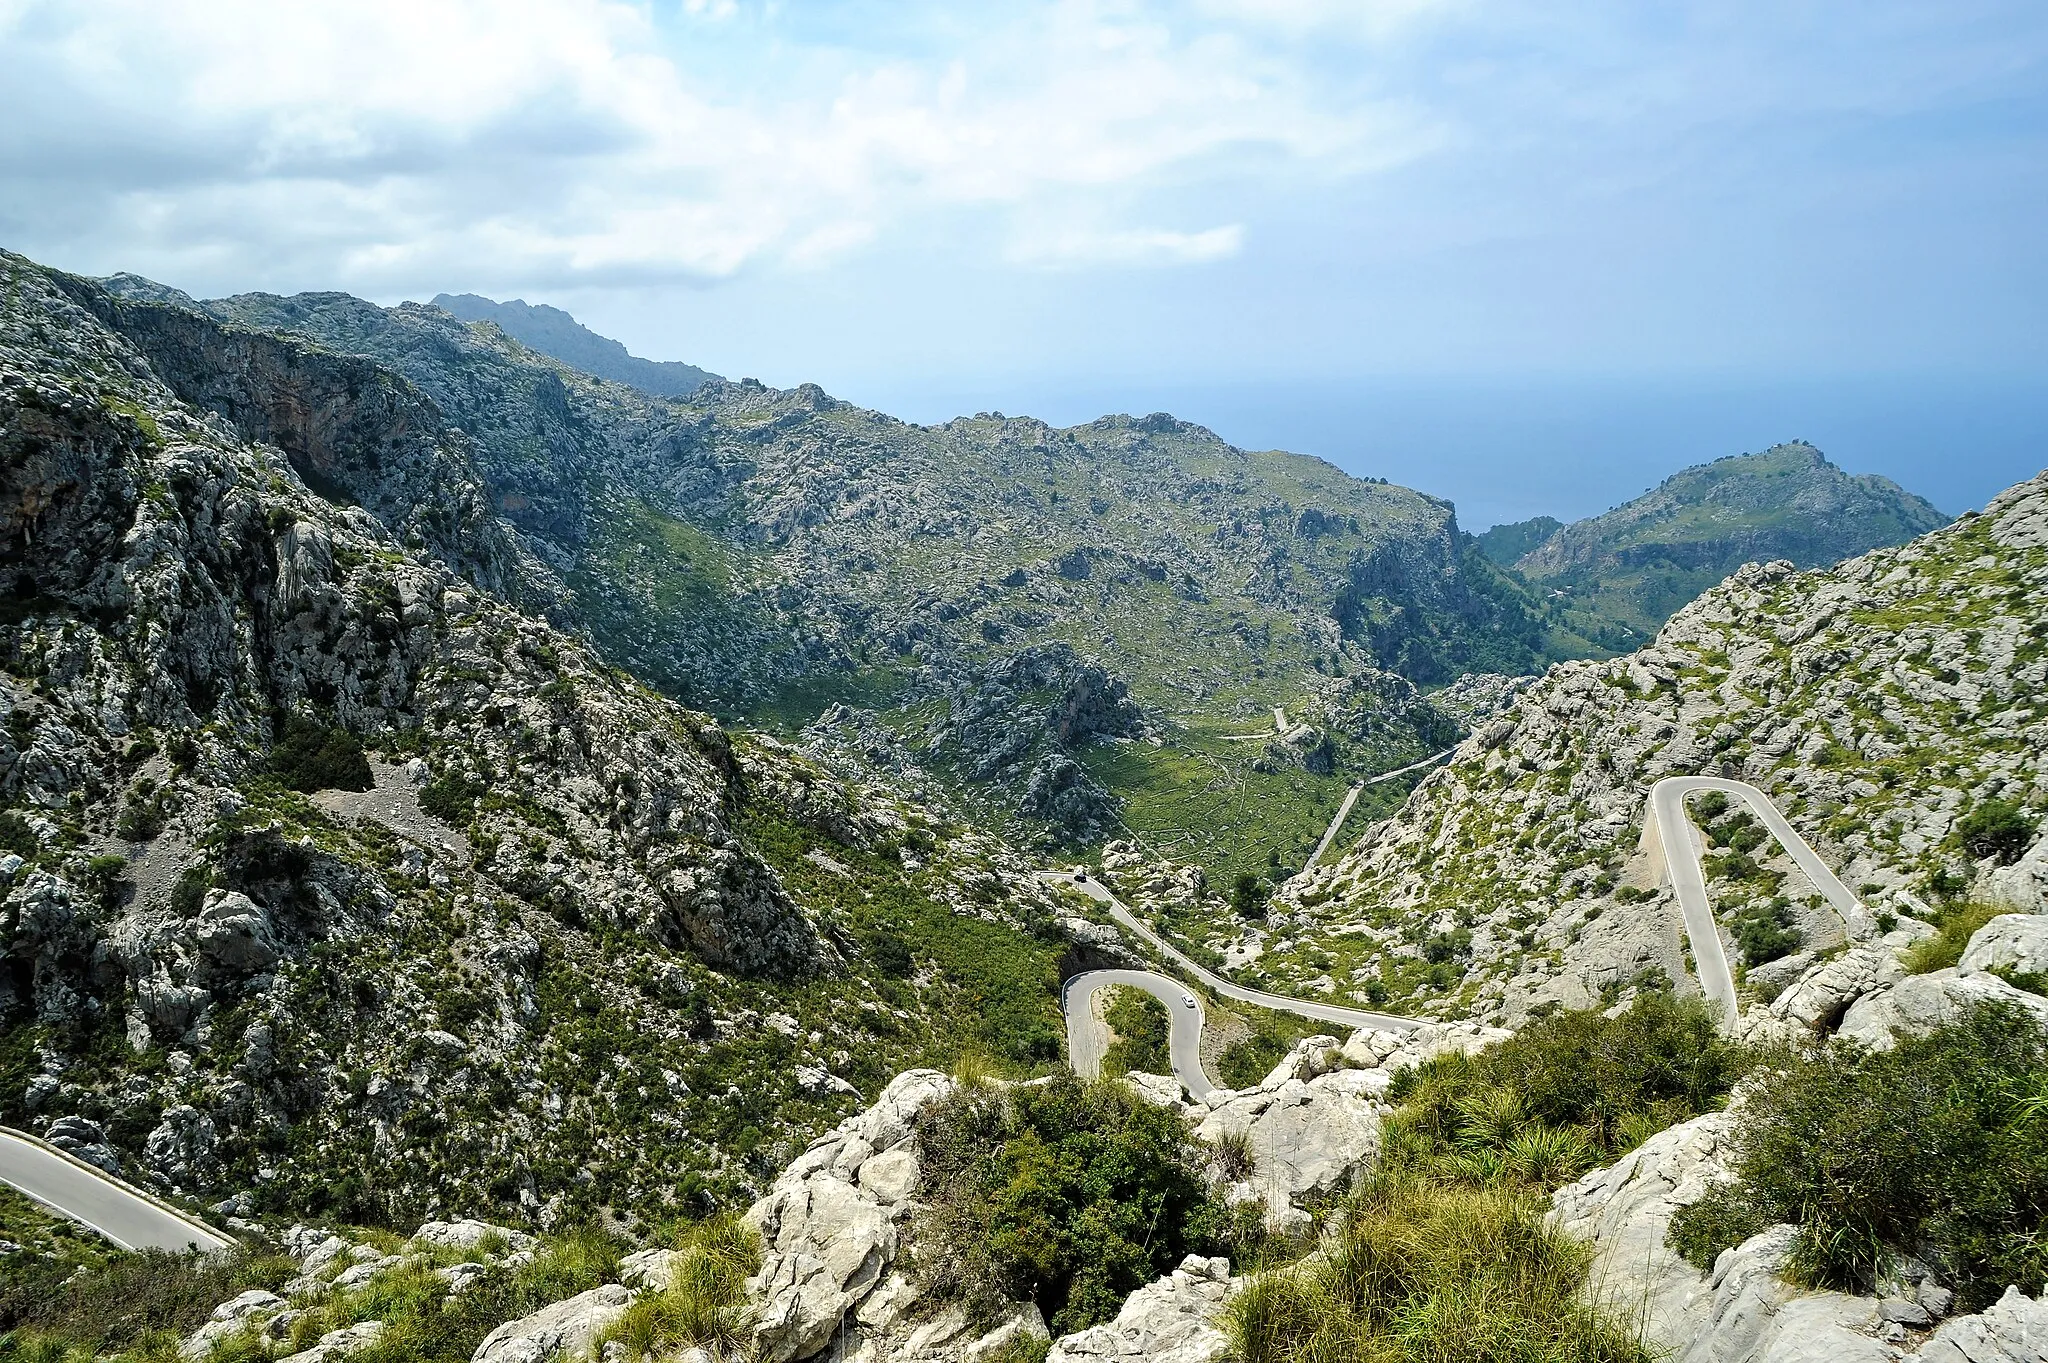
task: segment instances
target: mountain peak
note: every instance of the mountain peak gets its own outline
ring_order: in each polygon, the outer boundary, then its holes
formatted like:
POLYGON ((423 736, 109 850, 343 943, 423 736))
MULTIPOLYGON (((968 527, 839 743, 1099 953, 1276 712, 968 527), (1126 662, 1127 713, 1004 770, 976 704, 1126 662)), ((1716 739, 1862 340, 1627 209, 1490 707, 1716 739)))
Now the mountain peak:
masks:
POLYGON ((479 295, 441 293, 431 303, 465 322, 488 321, 530 348, 597 377, 623 383, 660 396, 686 397, 717 376, 693 365, 671 361, 654 361, 632 355, 622 343, 589 330, 566 311, 543 304, 530 304, 520 299, 499 302, 479 295))

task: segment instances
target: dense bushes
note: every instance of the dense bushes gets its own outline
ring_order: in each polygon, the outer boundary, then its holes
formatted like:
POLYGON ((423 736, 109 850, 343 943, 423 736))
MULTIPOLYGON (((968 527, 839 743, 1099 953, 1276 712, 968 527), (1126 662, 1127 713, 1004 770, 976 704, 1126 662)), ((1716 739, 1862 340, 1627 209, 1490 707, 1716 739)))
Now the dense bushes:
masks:
POLYGON ((1411 1170, 1375 1178, 1355 1197, 1339 1237, 1324 1253, 1290 1269, 1258 1275, 1228 1309, 1226 1323, 1241 1363, 1321 1363, 1325 1360, 1395 1363, 1448 1360, 1466 1363, 1646 1363, 1648 1356, 1629 1328, 1580 1303, 1576 1295, 1586 1275, 1589 1251, 1543 1223, 1542 1204, 1519 1189, 1445 1186, 1411 1170))
POLYGON ((372 789, 372 774, 362 744, 344 729, 329 727, 296 715, 284 718, 277 741, 269 756, 269 769, 285 785, 306 794, 325 789, 364 791, 372 789))
POLYGON ((1790 1221, 1801 1227, 1790 1269, 1808 1284, 1868 1290, 1888 1259, 1909 1254, 1931 1265, 1970 1310, 1988 1304, 2010 1283, 2037 1294, 2048 1279, 2048 1245, 2042 1239, 2044 1213, 2048 1213, 2048 1031, 2022 1008, 1990 1003, 1931 1033, 1902 1039, 1893 1051, 1873 1052, 1837 1040, 1812 1056, 1790 1058, 1763 1077, 1736 1130, 1738 1178, 1674 1218, 1671 1244, 1699 1266, 1767 1224, 1790 1221))
POLYGON ((1102 1069, 1104 1076, 1117 1076, 1133 1070, 1157 1074, 1170 1073, 1169 1039, 1171 1022, 1165 1006, 1150 994, 1134 987, 1117 986, 1105 1018, 1118 1037, 1105 1054, 1102 1069))
POLYGON ((1720 1036, 1702 1004, 1651 992, 1611 1019, 1595 1009, 1566 1013, 1533 1022, 1512 1038, 1477 1057, 1445 1056, 1398 1075, 1391 1095, 1405 1106, 1389 1121, 1389 1160, 1430 1167, 1439 1174, 1484 1182, 1510 1176, 1548 1185, 1625 1151, 1660 1129, 1718 1106, 1747 1063, 1743 1051, 1720 1036))
POLYGON ((1991 858, 2004 866, 2019 860, 2033 840, 2035 829, 2020 806, 2009 801, 1990 799, 1977 802, 1957 823, 1954 834, 1969 856, 1976 859, 1991 858))
POLYGON ((1202 1166, 1206 1157, 1179 1112, 1145 1103, 1121 1082, 1085 1083, 1062 1073, 1025 1088, 966 1085, 919 1117, 921 1212, 913 1266, 921 1285, 935 1300, 958 1302, 976 1322, 993 1323, 1016 1301, 1036 1300, 1056 1336, 1111 1318, 1129 1292, 1171 1270, 1190 1252, 1230 1253, 1244 1247, 1235 1221, 1210 1195, 1202 1166))

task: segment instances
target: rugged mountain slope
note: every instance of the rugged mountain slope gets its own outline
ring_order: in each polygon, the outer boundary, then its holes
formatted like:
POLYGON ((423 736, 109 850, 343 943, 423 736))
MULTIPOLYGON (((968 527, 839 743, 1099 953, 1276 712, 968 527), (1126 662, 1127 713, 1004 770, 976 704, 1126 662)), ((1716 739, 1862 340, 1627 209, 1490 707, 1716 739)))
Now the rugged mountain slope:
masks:
POLYGON ((60 1117, 100 1124, 133 1173, 193 1195, 243 1188, 266 1210, 396 1222, 463 1208, 530 1220, 611 1207, 650 1215, 685 1198, 744 1195, 871 1086, 906 1064, 975 1048, 1024 1067, 1058 1058, 1053 992, 1061 941, 1035 882, 1006 850, 887 795, 845 786, 777 743, 734 736, 598 661, 587 645, 509 604, 549 605, 556 584, 487 504, 466 443, 409 384, 363 362, 143 302, 0 255, 0 525, 6 569, 0 615, 0 879, 0 1120, 37 1129, 60 1117))
MULTIPOLYGON (((2048 810, 2048 474, 2006 491, 1986 509, 1897 548, 1877 550, 1824 571, 1799 573, 1787 562, 1750 566, 1675 615, 1654 645, 1624 659, 1558 665, 1415 792, 1397 817, 1374 826, 1345 858, 1291 885, 1275 922, 1290 942, 1263 963, 1276 980, 1331 973, 1343 988, 1454 1015, 1472 1008, 1518 1016, 1548 1000, 1577 1005, 1636 983, 1686 976, 1675 902, 1651 883, 1638 843, 1645 792, 1660 776, 1717 773, 1758 784, 1879 916, 1924 915, 1992 872, 1982 853, 2008 858, 2038 835, 2048 810), (2003 840, 1980 836, 1988 820, 2009 828, 2003 840)), ((1841 929, 1801 877, 1741 820, 1694 802, 1714 841, 1711 890, 1760 989, 1791 965, 1755 970, 1766 956, 1840 939, 1841 929)))
POLYGON ((1632 648, 1649 639, 1673 612, 1746 562, 1787 560, 1802 568, 1823 566, 1874 548, 1899 544, 1948 520, 1930 504, 1881 476, 1845 474, 1811 445, 1795 442, 1682 470, 1642 496, 1599 516, 1558 527, 1547 518, 1491 529, 1479 541, 1498 562, 1518 546, 1512 565, 1533 584, 1551 594, 1578 632, 1614 648, 1632 648), (1553 528, 1539 543, 1518 545, 1546 522, 1553 528))
POLYGON ((473 294, 449 295, 438 294, 432 303, 466 322, 489 322, 525 346, 591 375, 634 387, 658 396, 687 396, 717 376, 687 363, 652 361, 631 355, 622 343, 586 329, 570 313, 545 305, 527 305, 522 299, 499 302, 473 294))
MULTIPOLYGON (((834 718, 885 744, 885 732, 993 819, 1041 816, 1057 836, 1092 838, 1120 817, 1145 832, 1186 823, 1184 792, 1224 782, 1267 816, 1224 850, 1227 856, 1305 855, 1354 770, 1276 773, 1257 741, 1274 707, 1302 706, 1331 677, 1388 670, 1427 685, 1470 671, 1528 671, 1562 643, 1530 596, 1474 550, 1445 503, 1294 455, 1247 453, 1167 416, 1109 418, 1067 430, 989 414, 924 429, 835 401, 813 386, 787 392, 714 380, 685 400, 665 400, 577 373, 435 307, 379 308, 344 295, 242 296, 201 305, 209 317, 383 361, 419 385, 445 420, 468 435, 492 505, 565 583, 566 618, 581 622, 608 658, 670 694, 792 733, 837 703, 863 712, 834 718), (1066 698, 1093 691, 1096 679, 1123 690, 1145 719, 1077 736, 1062 724, 1066 698), (1000 725, 969 719, 994 678, 1015 698, 1000 725), (1161 746, 1110 743, 1143 734, 1161 746)), ((1389 766, 1423 755, 1426 737, 1386 745, 1389 766)), ((124 279, 120 289, 138 299, 162 299, 162 290, 124 279)))

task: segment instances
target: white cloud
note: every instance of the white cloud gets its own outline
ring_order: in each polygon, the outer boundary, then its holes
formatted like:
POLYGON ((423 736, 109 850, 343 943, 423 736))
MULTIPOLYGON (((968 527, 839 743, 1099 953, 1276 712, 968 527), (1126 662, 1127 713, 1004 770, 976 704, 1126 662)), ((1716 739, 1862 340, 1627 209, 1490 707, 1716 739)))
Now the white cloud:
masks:
POLYGON ((1056 266, 1080 266, 1100 264, 1133 265, 1181 265, 1205 263, 1235 256, 1243 247, 1246 232, 1243 224, 1231 224, 1194 232, 1159 229, 1126 229, 1102 231, 1072 230, 1021 237, 1013 246, 1009 257, 1020 263, 1056 266))
MULTIPOLYGON (((276 283, 334 283, 384 293, 462 278, 723 277, 754 266, 809 266, 845 256, 933 214, 1039 215, 1045 201, 1081 196, 1093 228, 1055 233, 996 231, 1013 256, 1069 264, 1197 264, 1239 251, 1244 229, 1159 230, 1145 196, 1223 178, 1355 174, 1407 159, 1432 144, 1431 126, 1411 110, 1311 79, 1246 28, 1116 0, 1053 0, 971 28, 939 24, 926 54, 881 56, 765 35, 759 67, 730 70, 733 47, 699 52, 692 23, 671 31, 645 6, 598 0, 15 0, 0 12, 0 130, 0 230, 27 247, 59 239, 97 264, 212 276, 224 261, 276 283)), ((740 19, 731 0, 687 0, 690 21, 740 19)))

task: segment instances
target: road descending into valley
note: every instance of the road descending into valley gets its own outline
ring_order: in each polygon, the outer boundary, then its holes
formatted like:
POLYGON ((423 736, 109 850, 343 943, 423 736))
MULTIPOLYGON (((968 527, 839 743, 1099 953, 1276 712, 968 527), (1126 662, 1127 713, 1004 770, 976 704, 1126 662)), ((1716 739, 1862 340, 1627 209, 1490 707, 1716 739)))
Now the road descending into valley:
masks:
MULTIPOLYGON (((1724 777, 1669 777, 1654 784, 1645 808, 1641 848, 1649 854, 1661 880, 1667 877, 1677 894, 1702 993, 1728 1026, 1740 1012, 1731 970, 1706 888, 1701 841, 1684 806, 1688 794, 1716 790, 1741 799, 1848 926, 1868 916, 1867 910, 1818 856, 1766 794, 1751 785, 1724 777)), ((1199 1046, 1205 1016, 1198 997, 1192 1010, 1184 1005, 1189 993, 1179 982, 1153 972, 1122 969, 1085 972, 1068 980, 1063 997, 1072 1065, 1085 1078, 1097 1073, 1108 1044, 1105 1028, 1090 1007, 1096 991, 1109 984, 1122 984, 1143 989, 1165 1003, 1172 1021, 1170 1053, 1176 1078, 1198 1100, 1216 1087, 1200 1065, 1199 1046)), ((1195 962, 1147 926, 1099 880, 1073 872, 1043 872, 1046 882, 1079 891, 1105 906, 1115 921, 1222 997, 1352 1029, 1413 1029, 1421 1020, 1270 994, 1236 985, 1195 962)), ((1440 760, 1442 753, 1414 766, 1440 760)))
POLYGON ((92 1229, 121 1249, 199 1250, 210 1254, 228 1250, 232 1241, 106 1173, 28 1135, 0 1127, 0 1179, 55 1212, 92 1229))

